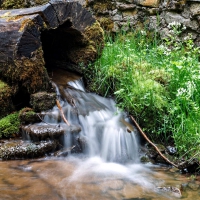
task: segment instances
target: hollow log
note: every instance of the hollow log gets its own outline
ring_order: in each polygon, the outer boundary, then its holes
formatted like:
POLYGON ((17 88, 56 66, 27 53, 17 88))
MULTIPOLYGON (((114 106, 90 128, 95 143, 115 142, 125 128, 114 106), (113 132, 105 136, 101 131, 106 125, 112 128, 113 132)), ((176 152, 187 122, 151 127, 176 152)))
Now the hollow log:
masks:
POLYGON ((98 53, 99 46, 103 44, 103 31, 93 16, 76 1, 56 1, 54 0, 44 5, 30 8, 7 10, 0 10, 0 78, 14 87, 20 87, 28 91, 29 94, 39 91, 47 91, 51 86, 49 77, 47 71, 51 71, 55 67, 59 66, 60 67, 69 68, 75 71, 82 72, 82 67, 95 60, 98 53))
MULTIPOLYGON (((0 89, 0 96, 4 95, 0 100, 0 111, 3 107, 8 110, 4 112, 0 112, 0 117, 11 111, 11 105, 23 105, 23 101, 28 102, 31 94, 41 91, 49 91, 52 87, 48 73, 52 74, 54 68, 59 67, 82 73, 84 68, 89 62, 93 62, 102 49, 103 45, 103 30, 93 16, 77 1, 63 0, 62 1, 54 0, 43 5, 29 8, 5 10, 0 10, 0 79, 12 89, 9 95, 0 89), (8 96, 14 102, 7 101, 7 105, 5 107, 5 101, 1 100, 8 96)), ((29 106, 28 103, 24 103, 25 106, 29 106)), ((11 1, 2 1, 5 3, 11 1)), ((22 106, 17 109, 23 108, 22 106)))

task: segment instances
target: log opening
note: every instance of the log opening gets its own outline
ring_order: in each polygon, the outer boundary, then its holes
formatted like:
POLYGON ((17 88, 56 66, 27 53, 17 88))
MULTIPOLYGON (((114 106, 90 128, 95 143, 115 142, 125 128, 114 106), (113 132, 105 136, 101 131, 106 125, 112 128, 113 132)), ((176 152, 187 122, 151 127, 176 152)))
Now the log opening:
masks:
POLYGON ((45 30, 41 32, 41 39, 43 52, 44 56, 45 66, 47 70, 49 73, 53 71, 53 69, 58 68, 56 67, 67 68, 68 70, 68 66, 70 66, 74 64, 69 57, 72 50, 78 48, 82 45, 83 36, 80 32, 73 28, 72 27, 72 22, 69 21, 71 20, 67 20, 63 25, 61 25, 56 29, 45 30))

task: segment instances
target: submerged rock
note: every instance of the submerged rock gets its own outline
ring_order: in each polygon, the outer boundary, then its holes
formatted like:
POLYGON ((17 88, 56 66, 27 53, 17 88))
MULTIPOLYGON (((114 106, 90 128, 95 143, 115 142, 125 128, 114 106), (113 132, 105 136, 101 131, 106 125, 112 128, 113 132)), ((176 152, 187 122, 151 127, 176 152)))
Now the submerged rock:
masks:
POLYGON ((157 189, 158 189, 162 192, 166 193, 170 193, 172 195, 176 197, 180 197, 179 198, 182 196, 181 191, 179 188, 170 186, 166 186, 168 187, 157 187, 157 189))
MULTIPOLYGON (((156 163, 166 164, 170 164, 167 162, 166 163, 166 159, 165 161, 160 155, 158 155, 155 160, 156 163)), ((172 156, 168 154, 164 154, 165 157, 172 162, 173 162, 174 159, 173 156, 172 156)))
POLYGON ((191 190, 195 191, 199 189, 200 187, 200 185, 194 182, 190 182, 189 184, 188 182, 188 186, 191 190))
POLYGON ((142 156, 140 159, 140 162, 143 163, 155 163, 155 161, 149 158, 149 157, 145 155, 146 156, 142 156))
POLYGON ((0 158, 3 160, 20 159, 35 158, 45 156, 45 154, 46 154, 53 151, 57 148, 58 142, 56 141, 43 141, 38 143, 32 143, 20 141, 15 141, 13 142, 7 142, 1 145, 0 150, 0 158))

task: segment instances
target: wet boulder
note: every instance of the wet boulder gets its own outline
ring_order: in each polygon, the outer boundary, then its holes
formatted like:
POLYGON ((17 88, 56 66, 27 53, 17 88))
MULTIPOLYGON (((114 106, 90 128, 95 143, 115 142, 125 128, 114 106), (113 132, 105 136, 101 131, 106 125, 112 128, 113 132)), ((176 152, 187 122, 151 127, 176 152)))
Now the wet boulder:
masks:
POLYGON ((47 110, 52 109, 55 104, 56 106, 56 93, 39 92, 31 95, 30 103, 32 106, 34 111, 38 112, 47 110))
POLYGON ((188 188, 192 189, 190 190, 197 191, 200 187, 200 186, 197 182, 193 181, 194 182, 189 182, 187 186, 188 186, 188 188))
MULTIPOLYGON (((158 153, 155 149, 155 148, 151 146, 147 146, 146 152, 147 150, 146 155, 151 159, 156 159, 159 154, 158 153)), ((160 144, 156 144, 156 147, 161 151, 159 152, 164 153, 165 151, 165 147, 164 146, 160 144)))
POLYGON ((31 140, 36 141, 46 140, 47 138, 52 139, 59 139, 65 132, 63 128, 58 125, 49 125, 51 124, 44 125, 40 125, 34 124, 32 125, 22 126, 22 130, 31 140))
POLYGON ((34 143, 19 141, 15 141, 11 142, 6 142, 0 145, 0 158, 3 160, 22 159, 33 158, 43 157, 48 153, 52 152, 57 148, 58 144, 58 142, 56 141, 45 141, 34 143))
POLYGON ((145 155, 141 157, 140 160, 141 163, 155 163, 155 161, 149 158, 149 157, 145 155))
POLYGON ((166 186, 164 187, 157 187, 158 190, 163 193, 172 195, 173 196, 178 198, 182 197, 182 195, 181 191, 178 187, 166 186))
POLYGON ((81 127, 79 126, 72 125, 65 127, 66 133, 75 134, 80 132, 81 131, 81 127))
MULTIPOLYGON (((155 160, 156 163, 167 164, 168 164, 170 163, 166 162, 165 158, 164 160, 160 155, 158 155, 155 160)), ((174 162, 174 157, 168 154, 164 154, 164 155, 169 161, 174 162)))
POLYGON ((59 157, 65 157, 69 155, 70 154, 77 153, 81 153, 82 151, 82 150, 79 145, 73 145, 73 146, 67 149, 65 147, 63 150, 63 148, 59 150, 54 153, 54 156, 59 157))
POLYGON ((19 119, 21 124, 27 124, 39 122, 41 121, 41 118, 39 114, 34 112, 32 108, 25 107, 27 108, 23 108, 19 113, 19 119))

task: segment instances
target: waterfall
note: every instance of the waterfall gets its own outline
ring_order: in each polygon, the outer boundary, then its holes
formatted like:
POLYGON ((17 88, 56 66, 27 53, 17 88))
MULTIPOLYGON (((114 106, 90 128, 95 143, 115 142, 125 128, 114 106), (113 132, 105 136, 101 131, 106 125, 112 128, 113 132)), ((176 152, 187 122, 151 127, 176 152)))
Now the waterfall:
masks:
MULTIPOLYGON (((129 161, 136 162, 138 157, 137 153, 138 151, 137 143, 134 131, 130 131, 127 126, 132 126, 129 121, 125 113, 120 111, 116 106, 115 102, 111 99, 102 97, 95 94, 90 93, 86 93, 82 80, 77 80, 69 83, 68 84, 70 87, 62 87, 55 85, 58 97, 65 115, 71 125, 77 125, 81 126, 81 132, 75 136, 80 138, 86 142, 86 146, 84 152, 90 157, 97 156, 106 161, 123 163, 129 161)), ((59 123, 66 128, 66 124, 59 119, 59 118, 54 116, 59 116, 59 109, 55 106, 52 111, 52 115, 46 115, 44 120, 50 123, 59 123)), ((69 134, 65 133, 65 146, 69 147, 73 145, 73 137, 69 134)))

